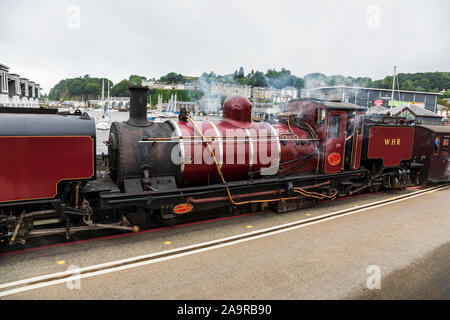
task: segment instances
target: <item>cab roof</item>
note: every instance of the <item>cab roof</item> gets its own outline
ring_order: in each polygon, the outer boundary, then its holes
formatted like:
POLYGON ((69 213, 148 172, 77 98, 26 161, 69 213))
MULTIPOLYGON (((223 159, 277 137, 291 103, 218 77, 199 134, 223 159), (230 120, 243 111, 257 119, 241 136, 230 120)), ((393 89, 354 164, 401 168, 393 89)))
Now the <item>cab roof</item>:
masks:
POLYGON ((321 103, 325 105, 328 109, 333 109, 352 110, 366 110, 367 108, 359 105, 347 102, 341 102, 325 101, 321 101, 318 103, 321 103))
POLYGON ((439 133, 446 134, 450 134, 450 126, 446 126, 432 125, 423 125, 419 126, 422 127, 431 131, 435 133, 441 134, 439 133))

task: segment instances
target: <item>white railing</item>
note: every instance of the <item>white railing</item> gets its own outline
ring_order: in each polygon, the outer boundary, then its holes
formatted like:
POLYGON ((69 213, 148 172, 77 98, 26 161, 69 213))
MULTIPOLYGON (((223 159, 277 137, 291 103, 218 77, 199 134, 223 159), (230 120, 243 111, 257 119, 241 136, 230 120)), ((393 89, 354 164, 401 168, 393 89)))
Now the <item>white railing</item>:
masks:
POLYGON ((15 95, 11 97, 10 98, 8 94, 0 94, 0 106, 9 107, 38 108, 39 106, 39 99, 37 98, 22 97, 15 95))

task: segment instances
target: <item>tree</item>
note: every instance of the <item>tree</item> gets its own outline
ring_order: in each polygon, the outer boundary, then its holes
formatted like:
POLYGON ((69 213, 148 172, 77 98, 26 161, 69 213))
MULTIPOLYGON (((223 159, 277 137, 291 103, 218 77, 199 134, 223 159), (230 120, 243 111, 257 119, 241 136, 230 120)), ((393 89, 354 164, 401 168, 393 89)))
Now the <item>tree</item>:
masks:
MULTIPOLYGON (((71 100, 90 99, 95 99, 99 96, 101 91, 101 87, 103 79, 99 78, 90 78, 89 75, 85 75, 82 77, 62 80, 51 89, 49 93, 49 100, 57 100, 61 101, 69 99, 71 100)), ((113 84, 110 80, 106 79, 105 86, 106 89, 108 82, 112 86, 113 84)))
POLYGON ((99 84, 97 83, 91 82, 93 83, 88 83, 85 87, 85 94, 89 97, 96 97, 100 95, 101 93, 101 88, 99 84))
POLYGON ((128 88, 130 85, 134 85, 134 83, 132 83, 128 80, 124 79, 112 87, 110 94, 111 96, 118 97, 128 97, 130 96, 128 88))
POLYGON ((242 66, 241 66, 238 73, 237 77, 240 79, 243 79, 245 77, 244 72, 244 70, 242 66))
POLYGON ((269 86, 267 84, 266 78, 262 72, 256 71, 250 82, 250 85, 253 87, 265 87, 269 86))
POLYGON ((403 82, 400 82, 400 86, 401 90, 407 90, 409 91, 414 90, 414 86, 411 80, 407 80, 403 82))
POLYGON ((430 82, 427 78, 423 77, 425 78, 420 79, 419 82, 419 86, 423 88, 424 88, 425 92, 426 91, 431 89, 430 82))
POLYGON ((184 83, 185 81, 185 79, 182 74, 178 74, 174 72, 170 72, 165 76, 161 77, 160 80, 161 82, 174 83, 184 83))
POLYGON ((145 81, 146 79, 145 77, 136 75, 130 75, 129 79, 130 83, 134 84, 135 85, 140 85, 138 86, 142 85, 142 81, 145 81))

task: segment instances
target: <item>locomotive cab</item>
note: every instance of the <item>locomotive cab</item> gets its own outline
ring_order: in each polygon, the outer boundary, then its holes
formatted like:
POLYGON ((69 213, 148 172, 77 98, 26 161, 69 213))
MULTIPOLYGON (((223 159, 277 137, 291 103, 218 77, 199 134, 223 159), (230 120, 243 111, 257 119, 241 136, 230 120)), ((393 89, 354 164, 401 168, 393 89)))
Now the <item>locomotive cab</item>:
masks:
POLYGON ((360 168, 363 137, 365 108, 351 103, 305 100, 296 100, 290 102, 287 108, 288 112, 295 115, 301 120, 307 123, 313 128, 321 142, 319 147, 321 156, 319 162, 320 172, 327 173, 339 173, 345 170, 355 170, 360 168))

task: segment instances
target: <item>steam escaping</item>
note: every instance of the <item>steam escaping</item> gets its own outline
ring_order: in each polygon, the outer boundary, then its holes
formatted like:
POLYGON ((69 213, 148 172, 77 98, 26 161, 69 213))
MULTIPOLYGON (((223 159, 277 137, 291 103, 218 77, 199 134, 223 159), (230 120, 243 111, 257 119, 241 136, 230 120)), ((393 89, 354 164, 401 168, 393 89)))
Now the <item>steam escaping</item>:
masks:
POLYGON ((307 75, 303 78, 304 84, 304 88, 308 89, 327 86, 339 86, 362 87, 368 87, 371 81, 371 78, 365 77, 360 77, 356 78, 349 76, 337 75, 327 76, 321 73, 312 73, 307 75))

